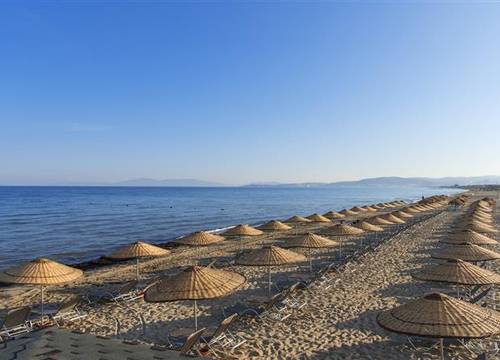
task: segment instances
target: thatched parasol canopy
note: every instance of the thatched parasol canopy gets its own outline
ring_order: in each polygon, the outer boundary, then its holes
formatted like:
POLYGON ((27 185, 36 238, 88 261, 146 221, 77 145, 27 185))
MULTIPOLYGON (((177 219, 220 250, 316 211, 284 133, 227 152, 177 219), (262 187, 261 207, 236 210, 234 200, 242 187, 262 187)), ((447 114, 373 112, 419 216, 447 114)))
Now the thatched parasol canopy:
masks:
POLYGON ((114 259, 128 259, 144 257, 149 257, 162 256, 166 255, 170 253, 170 251, 157 246, 152 245, 141 241, 138 241, 127 245, 119 249, 107 257, 114 259))
POLYGON ((403 219, 412 218, 414 215, 407 213, 401 210, 391 213, 394 215, 399 218, 403 219))
POLYGON ((430 256, 437 259, 443 259, 447 260, 460 259, 466 261, 476 262, 481 261, 488 261, 493 260, 500 259, 500 254, 491 250, 473 244, 467 243, 466 244, 456 245, 450 246, 444 249, 438 250, 430 256))
POLYGON ((351 216, 358 215, 358 212, 357 212, 350 210, 346 209, 342 209, 339 213, 346 216, 351 216))
POLYGON ((335 211, 330 211, 322 215, 330 219, 340 219, 345 217, 346 216, 335 211))
POLYGON ((360 235, 364 233, 365 231, 359 228, 345 224, 337 224, 329 228, 329 233, 333 235, 340 236, 349 236, 360 235))
POLYGON ((487 224, 485 224, 476 220, 472 220, 465 224, 463 228, 468 229, 481 233, 497 233, 498 231, 493 227, 487 224))
POLYGON ((413 214, 417 214, 421 212, 422 211, 420 211, 414 207, 410 207, 412 206, 401 209, 406 213, 413 214))
POLYGON ((218 243, 226 239, 222 236, 204 231, 198 231, 191 234, 175 240, 174 242, 182 245, 195 246, 207 246, 213 244, 218 243))
POLYGON ((288 242, 288 246, 293 247, 308 248, 309 250, 308 254, 309 260, 309 266, 311 272, 312 270, 312 254, 311 249, 318 248, 322 248, 333 247, 339 245, 337 242, 322 236, 311 233, 306 234, 306 235, 290 241, 288 242))
POLYGON ((405 221, 399 218, 391 213, 383 216, 381 217, 384 219, 396 224, 404 224, 405 222, 405 221))
POLYGON ((354 206, 356 207, 352 207, 350 210, 357 213, 362 212, 366 212, 367 210, 362 208, 358 206, 354 206))
POLYGON ((455 260, 450 260, 445 263, 429 266, 413 274, 416 279, 430 281, 444 282, 465 285, 477 285, 500 284, 500 275, 493 272, 459 259, 455 260))
POLYGON ((140 268, 139 259, 145 257, 153 257, 164 256, 170 253, 170 251, 141 241, 138 241, 127 245, 119 249, 107 257, 114 259, 136 259, 136 277, 139 281, 140 273, 140 268))
POLYGON ((384 219, 379 216, 378 216, 364 220, 372 224, 377 225, 392 225, 396 224, 388 220, 384 219))
POLYGON ((500 333, 500 316, 498 312, 459 300, 440 293, 434 293, 381 313, 377 317, 377 321, 383 328, 395 332, 411 335, 440 338, 482 338, 492 336, 500 333))
POLYGON ((221 297, 233 292, 245 283, 245 277, 237 273, 222 270, 209 267, 194 266, 190 266, 181 272, 172 276, 165 277, 149 288, 144 295, 144 300, 148 302, 162 302, 184 300, 196 300, 209 299, 221 297))
POLYGON ((41 288, 41 315, 43 320, 44 312, 44 286, 49 285, 56 285, 74 281, 83 275, 83 271, 45 258, 39 258, 29 262, 5 270, 0 273, 0 282, 6 283, 19 284, 39 285, 41 288))
POLYGON ((289 250, 274 246, 264 246, 262 248, 243 253, 235 259, 235 264, 249 266, 279 266, 301 262, 307 259, 302 255, 289 250))
POLYGON ((306 261, 306 257, 302 255, 292 251, 275 246, 264 246, 262 248, 243 253, 235 259, 235 265, 254 266, 263 266, 268 267, 268 293, 271 294, 271 267, 276 266, 289 265, 300 262, 306 261))
POLYGON ((378 232, 383 231, 385 230, 381 227, 377 225, 371 224, 369 222, 365 221, 361 221, 361 222, 355 224, 355 226, 365 231, 370 232, 378 232))
POLYGON ((296 215, 289 218, 290 219, 285 220, 285 222, 290 223, 308 223, 312 222, 311 220, 301 216, 296 215))
POLYGON ((318 248, 333 247, 339 244, 335 241, 322 236, 317 235, 312 233, 309 233, 305 235, 287 242, 287 245, 291 247, 314 248, 318 248))
POLYGON ((459 231, 451 234, 448 238, 440 241, 448 244, 458 244, 469 243, 477 245, 494 245, 498 243, 497 241, 486 236, 482 234, 476 232, 472 230, 465 230, 459 231))
POLYGON ((286 231, 292 229, 292 227, 281 222, 276 220, 272 220, 260 226, 259 227, 260 230, 273 231, 286 231))
POLYGON ((75 280, 83 275, 83 271, 45 258, 39 258, 12 268, 4 270, 0 273, 0 282, 18 284, 43 285, 55 285, 70 282, 75 280))
POLYGON ((225 271, 208 267, 192 266, 175 275, 166 277, 161 280, 147 289, 144 295, 144 300, 148 302, 164 302, 184 300, 194 300, 194 307, 195 329, 197 329, 197 308, 196 301, 222 297, 232 293, 242 286, 246 281, 245 277, 237 273, 225 271))
POLYGON ((326 217, 316 213, 313 214, 306 217, 311 220, 313 222, 331 222, 331 220, 327 218, 326 217))
POLYGON ((224 232, 224 235, 235 236, 256 236, 264 234, 264 232, 251 226, 247 224, 240 224, 236 226, 231 228, 224 232))

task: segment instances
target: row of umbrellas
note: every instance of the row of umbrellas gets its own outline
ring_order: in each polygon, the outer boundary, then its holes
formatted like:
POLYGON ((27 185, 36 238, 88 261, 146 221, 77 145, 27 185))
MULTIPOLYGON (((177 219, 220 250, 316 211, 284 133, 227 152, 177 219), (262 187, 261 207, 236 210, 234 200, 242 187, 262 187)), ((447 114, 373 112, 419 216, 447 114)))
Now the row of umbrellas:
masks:
MULTIPOLYGON (((377 320, 380 325, 390 331, 411 335, 440 338, 440 355, 444 360, 443 338, 482 338, 500 334, 500 313, 441 293, 433 293, 379 314, 377 320)), ((474 262, 500 259, 500 254, 478 245, 495 245, 497 241, 473 230, 470 220, 479 214, 484 217, 492 220, 492 208, 490 202, 481 200, 471 205, 471 211, 467 214, 464 222, 442 242, 448 244, 448 247, 432 254, 432 258, 448 260, 447 262, 426 267, 413 275, 417 280, 433 281, 463 285, 487 285, 500 283, 500 275, 470 263, 474 262)), ((463 206, 467 198, 462 196, 459 202, 463 206)))
MULTIPOLYGON (((209 299, 226 295, 234 291, 244 284, 246 280, 241 274, 205 267, 191 266, 178 274, 161 280, 147 290, 145 294, 145 300, 150 302, 184 300, 194 300, 195 327, 197 327, 197 311, 196 301, 202 299, 209 299)), ((40 285, 41 289, 41 304, 43 317, 44 286, 62 284, 76 280, 83 275, 83 271, 44 258, 40 258, 30 262, 4 271, 0 273, 0 282, 10 283, 40 285)), ((248 266, 267 266, 269 270, 269 290, 271 283, 271 267, 303 262, 307 259, 303 255, 275 246, 266 246, 261 249, 242 254, 235 260, 236 264, 248 266)), ((164 256, 170 254, 169 250, 140 241, 138 241, 117 250, 107 257, 115 259, 136 259, 136 277, 140 276, 139 258, 164 256)), ((258 229, 242 224, 228 230, 224 235, 251 236, 262 235, 262 230, 283 231, 291 229, 290 225, 274 220, 263 225, 258 229)), ((311 249, 315 248, 337 246, 336 242, 328 238, 313 234, 306 234, 305 236, 290 242, 289 246, 309 248, 309 261, 311 266, 311 249)), ((223 236, 206 232, 200 231, 176 240, 177 243, 192 246, 207 246, 224 240, 223 236)), ((369 206, 355 207, 349 210, 345 209, 338 213, 330 212, 326 214, 332 218, 339 218, 363 212, 374 212, 380 209, 392 208, 405 204, 398 201, 389 203, 381 203, 369 206)), ((333 233, 340 235, 358 235, 366 231, 381 231, 376 225, 363 221, 358 228, 345 224, 338 224, 334 226, 333 233)), ((286 222, 331 222, 326 216, 314 214, 306 218, 295 216, 291 218, 286 222)), ((417 212, 431 210, 431 208, 414 209, 417 212)))

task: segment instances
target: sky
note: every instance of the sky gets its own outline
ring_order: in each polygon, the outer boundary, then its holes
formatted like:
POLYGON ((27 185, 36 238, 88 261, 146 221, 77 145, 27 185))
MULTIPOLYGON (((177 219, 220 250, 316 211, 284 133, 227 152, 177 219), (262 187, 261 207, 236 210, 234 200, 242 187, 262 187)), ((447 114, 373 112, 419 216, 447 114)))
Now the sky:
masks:
POLYGON ((140 178, 168 179, 189 178, 235 184, 263 181, 294 182, 347 180, 379 176, 451 176, 500 175, 500 2, 421 2, 235 1, 140 2, 130 1, 5 1, 0 1, 0 184, 100 183, 140 178))

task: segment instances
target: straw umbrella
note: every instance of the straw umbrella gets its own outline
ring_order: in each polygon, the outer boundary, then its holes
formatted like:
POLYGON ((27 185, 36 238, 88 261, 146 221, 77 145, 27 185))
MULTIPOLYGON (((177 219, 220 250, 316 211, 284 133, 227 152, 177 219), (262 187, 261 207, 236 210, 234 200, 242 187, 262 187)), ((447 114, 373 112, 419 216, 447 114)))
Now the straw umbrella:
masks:
POLYGON ((312 273, 312 249, 321 248, 333 247, 338 245, 338 243, 330 239, 311 233, 309 233, 304 236, 293 240, 287 243, 291 247, 307 248, 308 250, 309 264, 310 270, 312 273))
POLYGON ((355 226, 365 231, 370 232, 380 232, 385 230, 381 227, 370 223, 366 221, 359 221, 361 222, 355 223, 355 226))
POLYGON ((337 224, 329 228, 329 232, 330 234, 335 236, 339 236, 339 241, 340 245, 339 250, 339 256, 342 256, 342 236, 355 236, 362 235, 365 231, 361 229, 345 224, 337 224))
POLYGON ((247 224, 240 224, 236 226, 235 226, 224 232, 224 235, 233 236, 256 236, 264 234, 264 232, 251 226, 247 224))
POLYGON ((281 222, 276 220, 272 220, 260 226, 259 227, 260 230, 271 231, 286 231, 292 229, 292 227, 281 222))
MULTIPOLYGON (((204 231, 197 231, 185 236, 174 240, 175 243, 188 246, 197 247, 199 250, 201 247, 208 246, 213 244, 220 243, 226 239, 222 236, 204 231)), ((200 254, 197 256, 200 257, 200 254)))
POLYGON ((358 206, 354 206, 356 207, 352 207, 350 210, 357 213, 366 212, 367 210, 362 208, 358 206))
POLYGON ((285 220, 285 222, 290 223, 309 223, 313 222, 311 220, 301 216, 296 215, 289 218, 290 219, 285 220))
POLYGON ((342 209, 339 213, 346 216, 351 216, 358 215, 358 212, 357 212, 350 210, 346 209, 342 209))
POLYGON ((464 228, 467 229, 473 230, 480 233, 497 233, 498 231, 490 225, 480 222, 476 220, 472 220, 465 224, 464 228))
POLYGON ((414 215, 407 213, 401 210, 400 210, 393 213, 396 217, 403 219, 408 218, 412 218, 414 215))
POLYGON ((345 217, 346 216, 335 211, 328 211, 327 213, 323 214, 323 216, 328 218, 331 219, 341 219, 345 217))
POLYGON ((486 236, 482 234, 476 232, 472 230, 462 230, 464 231, 459 231, 451 234, 449 238, 440 241, 449 244, 458 244, 469 243, 477 245, 494 245, 498 243, 497 241, 486 236))
POLYGON ((500 259, 500 254, 491 250, 469 243, 466 243, 458 245, 454 245, 438 251, 434 252, 431 256, 432 258, 448 260, 460 259, 466 261, 475 262, 484 261, 488 261, 500 259))
POLYGON ((292 251, 275 246, 264 246, 264 247, 241 254, 235 259, 235 265, 254 266, 263 266, 268 267, 268 292, 271 293, 271 267, 276 266, 288 265, 291 264, 306 261, 306 258, 302 255, 292 251))
POLYGON ((186 236, 174 240, 175 243, 183 245, 192 246, 205 246, 213 244, 218 243, 226 239, 222 236, 204 231, 198 231, 190 234, 186 236))
POLYGON ((114 259, 136 259, 136 277, 138 281, 140 277, 140 258, 149 257, 156 257, 168 255, 170 251, 157 246, 152 245, 141 241, 137 241, 121 248, 116 251, 107 257, 114 259))
POLYGON ((382 217, 382 218, 387 220, 393 223, 398 224, 404 224, 405 222, 405 221, 396 216, 391 213, 390 213, 383 216, 382 217))
POLYGON ((388 220, 384 219, 379 216, 377 216, 364 220, 372 224, 377 225, 394 225, 396 224, 388 220))
POLYGON ((458 259, 454 260, 448 260, 447 262, 440 264, 428 266, 421 270, 413 274, 413 277, 419 280, 452 283, 462 285, 483 285, 500 284, 500 275, 465 261, 458 259))
POLYGON ((237 273, 225 271, 208 267, 191 266, 176 275, 165 277, 146 290, 144 297, 145 302, 165 302, 187 300, 194 300, 193 306, 195 323, 195 330, 198 330, 197 313, 197 301, 217 298, 222 297, 234 292, 243 285, 246 281, 245 277, 237 273))
POLYGON ((408 335, 436 338, 440 338, 440 357, 444 360, 444 353, 443 338, 484 338, 500 334, 500 316, 498 312, 459 300, 440 293, 433 293, 381 313, 377 317, 377 321, 380 326, 387 330, 408 335))
POLYGON ((312 222, 323 223, 328 223, 332 221, 326 217, 316 213, 313 214, 306 217, 312 221, 312 222))
POLYGON ((83 275, 83 271, 45 258, 40 258, 0 272, 0 282, 18 284, 40 285, 41 295, 41 316, 44 317, 44 286, 51 285, 57 285, 73 281, 77 279, 83 275))

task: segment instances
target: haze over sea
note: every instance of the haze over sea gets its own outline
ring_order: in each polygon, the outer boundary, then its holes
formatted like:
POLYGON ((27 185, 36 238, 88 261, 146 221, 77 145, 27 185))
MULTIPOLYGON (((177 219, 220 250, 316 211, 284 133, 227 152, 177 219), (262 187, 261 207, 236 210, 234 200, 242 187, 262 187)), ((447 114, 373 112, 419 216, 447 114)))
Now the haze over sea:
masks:
POLYGON ((314 188, 267 188, 233 187, 216 188, 170 187, 0 187, 0 268, 5 267, 38 257, 45 256, 70 264, 89 260, 108 253, 120 245, 140 239, 154 243, 163 243, 193 231, 221 229, 240 223, 258 224, 271 219, 283 219, 296 214, 308 215, 314 212, 322 213, 362 204, 376 203, 397 199, 409 201, 440 193, 448 194, 459 191, 455 189, 384 187, 314 188))

